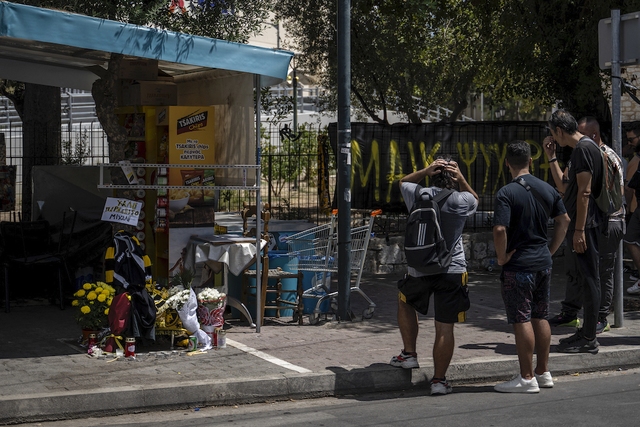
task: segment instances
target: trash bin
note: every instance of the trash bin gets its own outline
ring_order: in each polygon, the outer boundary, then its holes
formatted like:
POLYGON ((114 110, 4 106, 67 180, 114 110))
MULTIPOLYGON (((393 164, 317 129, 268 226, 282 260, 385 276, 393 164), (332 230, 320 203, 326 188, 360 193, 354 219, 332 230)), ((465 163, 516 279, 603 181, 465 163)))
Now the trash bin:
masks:
MULTIPOLYGON (((326 280, 330 283, 331 276, 330 272, 322 273, 324 272, 317 272, 303 271, 303 291, 306 291, 312 288, 316 281, 320 282, 324 274, 326 280)), ((315 297, 303 297, 303 314, 310 314, 314 312, 319 298, 327 294, 321 287, 319 290, 309 293, 315 297)), ((328 313, 330 309, 330 299, 328 298, 320 304, 320 313, 328 313)))
MULTIPOLYGON (((298 259, 289 257, 286 250, 273 250, 268 253, 270 269, 275 269, 279 267, 286 272, 298 273, 298 259)), ((287 278, 281 279, 282 287, 281 299, 295 303, 296 299, 297 285, 297 278, 287 278)), ((250 289, 250 297, 248 298, 247 307, 255 320, 256 316, 255 287, 250 289)), ((293 304, 291 309, 280 309, 280 316, 285 317, 289 317, 293 316, 293 304)), ((276 293, 267 293, 267 304, 276 302, 276 293)), ((276 317, 276 310, 267 308, 264 315, 266 317, 276 317)), ((269 279, 269 284, 274 285, 277 283, 277 279, 269 279)), ((249 286, 255 286, 255 279, 249 279, 249 286)), ((249 268, 255 271, 255 264, 249 268)))

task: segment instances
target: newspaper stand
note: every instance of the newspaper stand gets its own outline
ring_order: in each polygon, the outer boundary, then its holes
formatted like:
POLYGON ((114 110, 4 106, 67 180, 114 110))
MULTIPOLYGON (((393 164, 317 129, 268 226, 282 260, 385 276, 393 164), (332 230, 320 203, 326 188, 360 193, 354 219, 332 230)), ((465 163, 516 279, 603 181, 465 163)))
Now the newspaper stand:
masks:
MULTIPOLYGON (((338 255, 337 210, 333 210, 330 222, 286 237, 289 257, 298 257, 298 271, 307 271, 316 273, 313 279, 311 288, 303 291, 302 298, 314 298, 318 300, 314 310, 309 319, 311 324, 317 323, 321 312, 320 306, 325 300, 330 299, 333 307, 337 304, 338 291, 330 292, 331 273, 338 273, 338 255)), ((363 312, 363 318, 371 318, 375 309, 376 305, 360 288, 360 282, 369 242, 372 232, 375 216, 381 214, 382 210, 377 210, 370 213, 365 225, 351 227, 351 273, 356 272, 355 284, 349 290, 358 293, 366 300, 369 305, 363 312)))

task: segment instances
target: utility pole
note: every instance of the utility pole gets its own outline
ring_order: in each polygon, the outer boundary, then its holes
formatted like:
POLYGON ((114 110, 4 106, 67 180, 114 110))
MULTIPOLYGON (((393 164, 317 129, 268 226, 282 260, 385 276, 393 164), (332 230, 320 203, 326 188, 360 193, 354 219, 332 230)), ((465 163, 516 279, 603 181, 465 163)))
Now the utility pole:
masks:
POLYGON ((337 49, 338 55, 337 62, 338 68, 337 72, 338 84, 338 125, 337 129, 338 157, 338 292, 338 316, 341 321, 349 319, 350 306, 351 234, 350 214, 351 206, 351 141, 350 106, 350 0, 338 0, 337 21, 337 49))
MULTIPOLYGON (((621 128, 621 87, 622 83, 621 78, 620 43, 620 28, 621 18, 619 9, 612 9, 611 14, 612 48, 611 75, 612 79, 612 148, 622 159, 621 128)), ((614 327, 622 327, 624 322, 623 303, 623 242, 620 241, 617 253, 614 271, 614 299, 613 303, 614 315, 614 327)))

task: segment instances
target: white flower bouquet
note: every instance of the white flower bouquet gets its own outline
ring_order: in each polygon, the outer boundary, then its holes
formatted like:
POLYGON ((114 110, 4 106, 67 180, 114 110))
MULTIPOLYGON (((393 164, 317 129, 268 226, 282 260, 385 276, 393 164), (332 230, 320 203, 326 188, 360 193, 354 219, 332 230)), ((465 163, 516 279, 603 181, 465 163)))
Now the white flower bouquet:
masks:
POLYGON ((157 316, 162 315, 168 309, 173 309, 179 311, 189 301, 191 289, 186 289, 182 286, 174 286, 169 289, 169 296, 164 303, 157 310, 157 316))
POLYGON ((220 292, 214 288, 205 288, 198 293, 198 307, 197 312, 198 318, 203 327, 206 332, 213 332, 213 329, 222 327, 224 323, 224 314, 226 303, 226 294, 220 292))
POLYGON ((200 324, 196 313, 198 306, 197 298, 195 292, 191 289, 189 289, 184 292, 188 292, 189 296, 187 301, 183 304, 181 308, 177 308, 177 311, 184 328, 188 331, 191 336, 196 335, 198 342, 198 347, 204 350, 212 349, 211 341, 211 337, 202 330, 200 328, 200 324))

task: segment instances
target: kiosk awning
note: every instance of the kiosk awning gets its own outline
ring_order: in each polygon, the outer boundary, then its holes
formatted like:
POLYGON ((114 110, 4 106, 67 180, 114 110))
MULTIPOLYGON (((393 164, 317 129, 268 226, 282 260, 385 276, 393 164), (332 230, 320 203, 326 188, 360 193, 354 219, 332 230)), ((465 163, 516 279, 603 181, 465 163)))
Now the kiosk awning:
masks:
POLYGON ((96 67, 106 68, 111 53, 119 53, 128 57, 158 60, 160 70, 168 75, 177 77, 212 69, 226 70, 261 75, 263 86, 275 84, 286 78, 292 52, 248 45, 141 26, 54 10, 4 2, 0 3, 0 78, 54 86, 90 90, 92 84, 98 77, 96 67))

